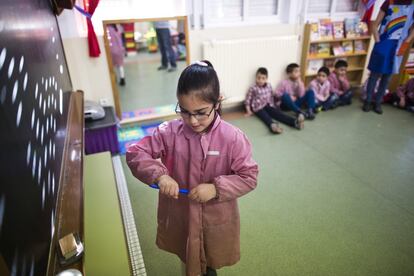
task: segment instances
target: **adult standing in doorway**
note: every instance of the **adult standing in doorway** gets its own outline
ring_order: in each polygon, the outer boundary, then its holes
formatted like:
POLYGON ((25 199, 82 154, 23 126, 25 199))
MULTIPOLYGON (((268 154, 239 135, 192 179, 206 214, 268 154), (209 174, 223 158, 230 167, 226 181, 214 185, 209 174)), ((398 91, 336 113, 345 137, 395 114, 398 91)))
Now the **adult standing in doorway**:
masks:
POLYGON ((112 59, 113 66, 116 67, 119 79, 119 84, 122 86, 126 85, 125 84, 124 60, 125 54, 125 49, 123 45, 122 37, 122 33, 119 27, 118 28, 116 24, 109 24, 107 30, 107 34, 109 42, 112 59))
POLYGON ((154 25, 156 32, 159 47, 161 54, 161 66, 157 70, 164 70, 168 69, 168 72, 176 71, 177 69, 176 59, 176 55, 172 47, 171 42, 170 25, 168 21, 155 21, 154 25), (170 68, 168 68, 168 63, 170 63, 170 68))
POLYGON ((413 0, 386 0, 382 5, 376 20, 372 23, 372 31, 376 42, 372 51, 368 67, 371 72, 367 86, 367 96, 362 109, 366 112, 371 111, 371 99, 378 80, 380 79, 374 105, 374 111, 379 114, 383 113, 381 106, 381 102, 385 91, 393 74, 398 74, 402 60, 402 57, 410 42, 414 37, 413 25, 414 19, 414 7, 413 0))

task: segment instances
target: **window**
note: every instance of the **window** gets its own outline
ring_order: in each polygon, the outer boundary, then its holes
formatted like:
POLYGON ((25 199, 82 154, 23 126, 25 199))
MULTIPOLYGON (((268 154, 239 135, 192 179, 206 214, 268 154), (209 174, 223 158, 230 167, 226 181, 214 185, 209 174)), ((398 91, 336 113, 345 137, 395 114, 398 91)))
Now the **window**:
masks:
POLYGON ((209 26, 234 25, 242 24, 250 21, 255 23, 266 22, 274 22, 278 20, 279 10, 278 0, 203 0, 203 16, 202 25, 209 26))
POLYGON ((305 5, 306 18, 316 18, 327 17, 334 18, 351 16, 355 15, 356 16, 359 10, 359 6, 360 2, 359 0, 307 0, 305 5))

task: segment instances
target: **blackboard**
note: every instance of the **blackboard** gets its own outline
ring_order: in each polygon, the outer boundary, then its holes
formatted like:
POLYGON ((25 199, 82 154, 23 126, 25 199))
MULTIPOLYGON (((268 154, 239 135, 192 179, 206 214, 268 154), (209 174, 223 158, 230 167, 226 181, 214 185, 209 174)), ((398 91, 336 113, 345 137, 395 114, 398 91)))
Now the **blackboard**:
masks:
POLYGON ((0 253, 0 264, 12 275, 46 275, 51 241, 55 231, 56 215, 56 205, 62 161, 62 155, 66 132, 68 101, 68 93, 72 88, 56 18, 48 0, 1 0, 0 5, 0 253))

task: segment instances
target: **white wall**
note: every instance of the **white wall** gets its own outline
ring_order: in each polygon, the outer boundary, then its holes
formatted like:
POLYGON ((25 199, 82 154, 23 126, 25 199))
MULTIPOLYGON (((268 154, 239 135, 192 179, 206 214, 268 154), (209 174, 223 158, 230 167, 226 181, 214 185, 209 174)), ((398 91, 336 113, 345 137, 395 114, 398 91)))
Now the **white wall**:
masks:
MULTIPOLYGON (((269 81, 274 88, 280 80, 285 77, 284 73, 284 69, 288 63, 293 62, 300 63, 301 47, 302 42, 298 40, 296 46, 291 49, 286 49, 286 52, 274 53, 251 52, 250 60, 256 56, 258 61, 250 65, 242 66, 245 68, 233 68, 234 64, 225 64, 225 68, 216 68, 220 72, 234 71, 245 85, 241 88, 240 85, 226 85, 227 80, 222 78, 227 74, 220 75, 222 86, 234 91, 222 91, 226 97, 232 95, 229 99, 229 104, 234 104, 235 101, 240 102, 244 97, 249 85, 254 84, 255 78, 255 73, 258 67, 264 66, 268 68, 269 72, 269 81), (288 62, 284 56, 293 57, 288 62), (272 60, 268 59, 272 56, 272 60)), ((295 24, 270 24, 268 25, 234 27, 218 28, 195 30, 190 30, 190 57, 192 61, 209 57, 204 56, 202 48, 203 42, 212 41, 244 39, 298 35, 302 34, 302 27, 295 24)), ((229 57, 228 60, 235 60, 229 57)), ((243 57, 235 57, 239 58, 243 59, 243 57)))

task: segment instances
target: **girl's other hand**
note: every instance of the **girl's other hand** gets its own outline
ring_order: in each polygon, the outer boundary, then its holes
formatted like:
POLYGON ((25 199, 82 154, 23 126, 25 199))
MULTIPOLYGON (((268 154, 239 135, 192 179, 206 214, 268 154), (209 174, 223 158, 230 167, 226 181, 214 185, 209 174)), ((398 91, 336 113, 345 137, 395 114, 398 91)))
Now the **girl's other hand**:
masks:
POLYGON ((164 175, 160 177, 158 181, 158 185, 160 189, 160 193, 161 193, 169 197, 176 199, 178 199, 179 191, 179 186, 177 182, 174 179, 167 175, 164 175))
POLYGON ((196 187, 191 190, 188 196, 192 200, 200 203, 204 203, 216 197, 217 196, 217 192, 214 184, 204 183, 200 184, 196 187))

